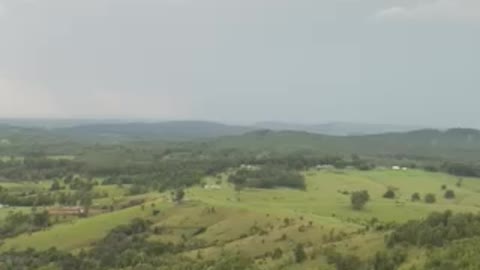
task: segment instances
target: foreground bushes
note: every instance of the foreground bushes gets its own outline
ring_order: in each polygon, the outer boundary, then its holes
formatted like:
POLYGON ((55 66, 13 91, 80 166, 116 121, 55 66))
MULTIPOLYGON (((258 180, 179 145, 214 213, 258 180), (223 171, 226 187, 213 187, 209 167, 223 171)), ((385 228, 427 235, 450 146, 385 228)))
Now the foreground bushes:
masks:
POLYGON ((400 226, 388 237, 387 242, 389 246, 402 243, 407 243, 420 246, 442 246, 451 241, 461 239, 477 236, 480 236, 480 214, 475 215, 470 213, 467 214, 463 213, 453 214, 450 210, 442 213, 432 213, 429 217, 424 220, 418 221, 412 221, 400 226))
POLYGON ((67 270, 101 270, 122 269, 191 270, 221 270, 225 269, 238 270, 255 270, 253 260, 236 255, 223 254, 217 261, 208 260, 200 261, 191 259, 177 255, 188 250, 188 246, 181 244, 162 243, 147 241, 150 231, 151 222, 141 219, 135 219, 130 224, 120 226, 114 229, 88 251, 83 250, 76 254, 72 254, 54 249, 43 251, 36 251, 31 249, 24 251, 9 251, 0 254, 0 269, 44 269, 67 270))

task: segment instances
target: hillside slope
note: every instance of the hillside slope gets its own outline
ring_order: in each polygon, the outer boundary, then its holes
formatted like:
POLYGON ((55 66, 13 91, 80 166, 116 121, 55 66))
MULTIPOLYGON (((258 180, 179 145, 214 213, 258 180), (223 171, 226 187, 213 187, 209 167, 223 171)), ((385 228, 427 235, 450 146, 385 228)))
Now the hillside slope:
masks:
POLYGON ((210 142, 212 147, 217 149, 236 148, 284 152, 301 151, 307 151, 328 154, 350 154, 354 153, 368 155, 401 155, 432 158, 476 161, 480 159, 480 131, 471 129, 452 129, 443 131, 433 130, 421 130, 404 133, 394 133, 360 136, 331 136, 292 131, 271 131, 267 130, 250 132, 240 136, 221 137, 210 142))

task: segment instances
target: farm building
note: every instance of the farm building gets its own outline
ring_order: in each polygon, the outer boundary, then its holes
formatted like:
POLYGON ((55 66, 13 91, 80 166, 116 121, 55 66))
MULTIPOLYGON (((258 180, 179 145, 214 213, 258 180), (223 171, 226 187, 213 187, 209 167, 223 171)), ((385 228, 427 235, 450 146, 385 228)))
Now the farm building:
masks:
POLYGON ((59 207, 55 208, 51 208, 47 209, 48 213, 51 215, 63 216, 64 214, 65 216, 82 215, 84 212, 84 208, 80 207, 59 207))
POLYGON ((211 190, 217 190, 221 189, 221 186, 217 185, 206 185, 205 184, 204 189, 211 190))
POLYGON ((246 164, 242 164, 240 167, 240 169, 251 170, 258 170, 259 168, 258 166, 254 165, 246 164))
POLYGON ((326 164, 322 164, 324 165, 317 165, 315 168, 318 170, 327 170, 334 169, 336 168, 332 165, 326 164))

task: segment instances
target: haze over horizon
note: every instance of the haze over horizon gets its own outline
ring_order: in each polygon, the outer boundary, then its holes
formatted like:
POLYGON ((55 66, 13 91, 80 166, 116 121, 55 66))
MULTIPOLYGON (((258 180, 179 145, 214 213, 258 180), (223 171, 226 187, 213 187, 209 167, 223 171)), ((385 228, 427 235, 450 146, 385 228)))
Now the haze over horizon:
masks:
POLYGON ((0 0, 0 118, 114 118, 174 120, 181 119, 205 119, 226 123, 252 123, 266 121, 305 123, 343 122, 444 127, 465 127, 480 128, 480 90, 480 52, 480 1, 472 0, 343 0, 339 1, 289 0, 245 0, 241 1, 209 0, 84 0, 0 0))

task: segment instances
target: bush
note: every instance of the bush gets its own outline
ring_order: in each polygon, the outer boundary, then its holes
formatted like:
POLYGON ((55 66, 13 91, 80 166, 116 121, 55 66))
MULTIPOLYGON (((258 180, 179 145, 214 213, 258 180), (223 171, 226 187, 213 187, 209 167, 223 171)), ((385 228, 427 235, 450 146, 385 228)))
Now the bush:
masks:
POLYGON ((411 200, 413 202, 420 201, 421 199, 421 197, 419 193, 417 192, 413 194, 412 193, 411 200))
POLYGON ((425 202, 431 204, 435 203, 436 201, 436 196, 434 194, 430 193, 426 195, 425 198, 425 202))
POLYGON ((454 199, 455 197, 455 192, 452 190, 447 190, 444 195, 445 198, 448 199, 454 199))
POLYGON ((357 257, 353 255, 344 255, 332 250, 327 250, 327 262, 331 265, 335 266, 335 269, 340 270, 350 270, 355 269, 357 270, 364 269, 364 263, 357 257))
POLYGON ((294 254, 295 260, 296 263, 300 263, 306 260, 307 256, 304 250, 304 248, 302 244, 297 244, 297 245, 294 250, 294 254))
POLYGON ((369 200, 370 198, 368 191, 364 190, 362 191, 357 191, 352 193, 351 196, 351 204, 353 209, 356 210, 361 210, 369 200))
POLYGON ((282 249, 278 248, 276 248, 272 254, 272 256, 271 256, 273 260, 277 260, 282 258, 283 254, 283 253, 282 249))
POLYGON ((442 190, 446 190, 447 188, 447 186, 446 185, 442 185, 441 188, 442 190))
POLYGON ((457 187, 461 187, 463 183, 463 179, 461 178, 459 179, 458 180, 456 184, 457 187))
POLYGON ((385 198, 390 199, 394 199, 396 196, 395 192, 393 190, 389 189, 383 196, 385 198))

